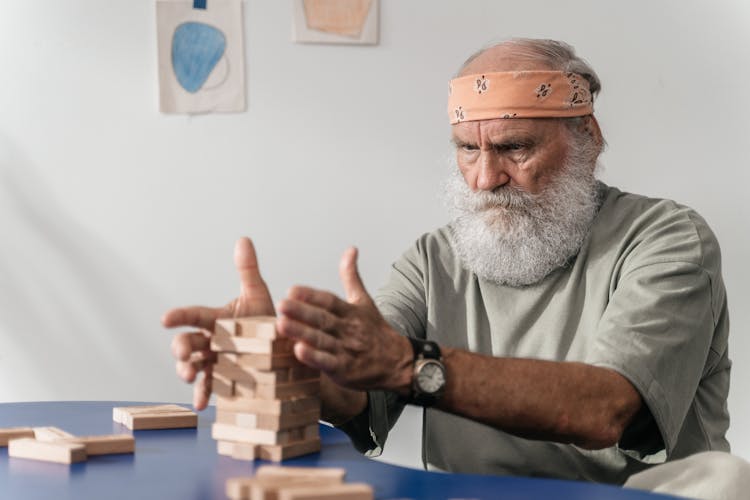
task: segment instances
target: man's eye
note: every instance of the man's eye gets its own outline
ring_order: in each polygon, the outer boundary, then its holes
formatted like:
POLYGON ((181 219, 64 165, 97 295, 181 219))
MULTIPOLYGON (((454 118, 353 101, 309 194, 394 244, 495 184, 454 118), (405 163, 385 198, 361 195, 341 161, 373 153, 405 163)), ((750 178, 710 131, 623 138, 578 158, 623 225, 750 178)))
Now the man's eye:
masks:
POLYGON ((524 149, 524 145, 520 143, 505 143, 505 144, 498 145, 497 150, 502 151, 517 151, 523 149, 524 149))
POLYGON ((464 144, 460 146, 461 149, 465 151, 475 151, 479 148, 476 145, 464 144))

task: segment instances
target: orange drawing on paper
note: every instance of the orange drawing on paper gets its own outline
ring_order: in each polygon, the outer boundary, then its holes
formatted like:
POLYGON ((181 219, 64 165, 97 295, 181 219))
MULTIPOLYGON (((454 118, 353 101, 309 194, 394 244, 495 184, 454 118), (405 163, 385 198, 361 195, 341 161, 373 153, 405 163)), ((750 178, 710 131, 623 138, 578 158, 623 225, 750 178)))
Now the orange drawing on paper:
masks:
POLYGON ((308 28, 329 33, 358 38, 361 33, 370 10, 372 0, 304 0, 304 12, 308 28))

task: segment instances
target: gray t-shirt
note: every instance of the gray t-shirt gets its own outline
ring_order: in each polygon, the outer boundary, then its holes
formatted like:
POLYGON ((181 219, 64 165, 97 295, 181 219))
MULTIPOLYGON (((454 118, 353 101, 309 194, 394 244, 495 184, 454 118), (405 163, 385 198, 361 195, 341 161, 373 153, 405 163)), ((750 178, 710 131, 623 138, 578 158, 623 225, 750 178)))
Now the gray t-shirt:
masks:
MULTIPOLYGON (((394 264, 390 279, 375 300, 385 318, 404 335, 432 340, 442 345, 495 356, 581 362, 615 370, 627 378, 642 395, 645 405, 615 447, 593 451, 566 444, 520 438, 483 424, 435 409, 424 410, 423 457, 426 466, 456 472, 554 477, 622 484, 628 476, 653 464, 707 450, 730 450, 725 435, 729 422, 727 403, 731 363, 727 355, 728 318, 718 242, 704 220, 690 209, 670 201, 636 196, 601 184, 601 208, 580 251, 567 267, 558 269, 533 286, 515 288, 484 281, 466 269, 452 250, 450 225, 423 236, 394 264)), ((404 406, 392 392, 370 391, 368 410, 343 427, 360 451, 377 455, 404 406)))

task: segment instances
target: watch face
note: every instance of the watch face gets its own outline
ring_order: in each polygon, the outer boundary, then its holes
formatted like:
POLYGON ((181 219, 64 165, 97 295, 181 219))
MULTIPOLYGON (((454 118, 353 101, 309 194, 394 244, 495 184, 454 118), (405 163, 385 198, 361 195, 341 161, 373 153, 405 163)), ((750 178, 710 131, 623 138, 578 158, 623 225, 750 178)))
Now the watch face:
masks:
POLYGON ((419 371, 417 375, 417 383, 420 390, 426 393, 435 393, 442 389, 445 383, 445 377, 442 366, 437 362, 426 362, 419 371))

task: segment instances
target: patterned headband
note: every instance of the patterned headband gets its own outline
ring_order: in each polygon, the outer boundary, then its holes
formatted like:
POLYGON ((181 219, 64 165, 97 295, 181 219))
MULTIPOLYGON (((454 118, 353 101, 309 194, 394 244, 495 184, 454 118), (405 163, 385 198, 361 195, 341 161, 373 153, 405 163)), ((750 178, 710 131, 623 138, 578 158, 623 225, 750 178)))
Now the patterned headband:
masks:
POLYGON ((589 115, 593 113, 593 101, 587 80, 579 75, 574 73, 556 71, 514 71, 468 75, 451 80, 449 90, 448 111, 451 124, 467 121, 509 118, 569 117, 589 115))

